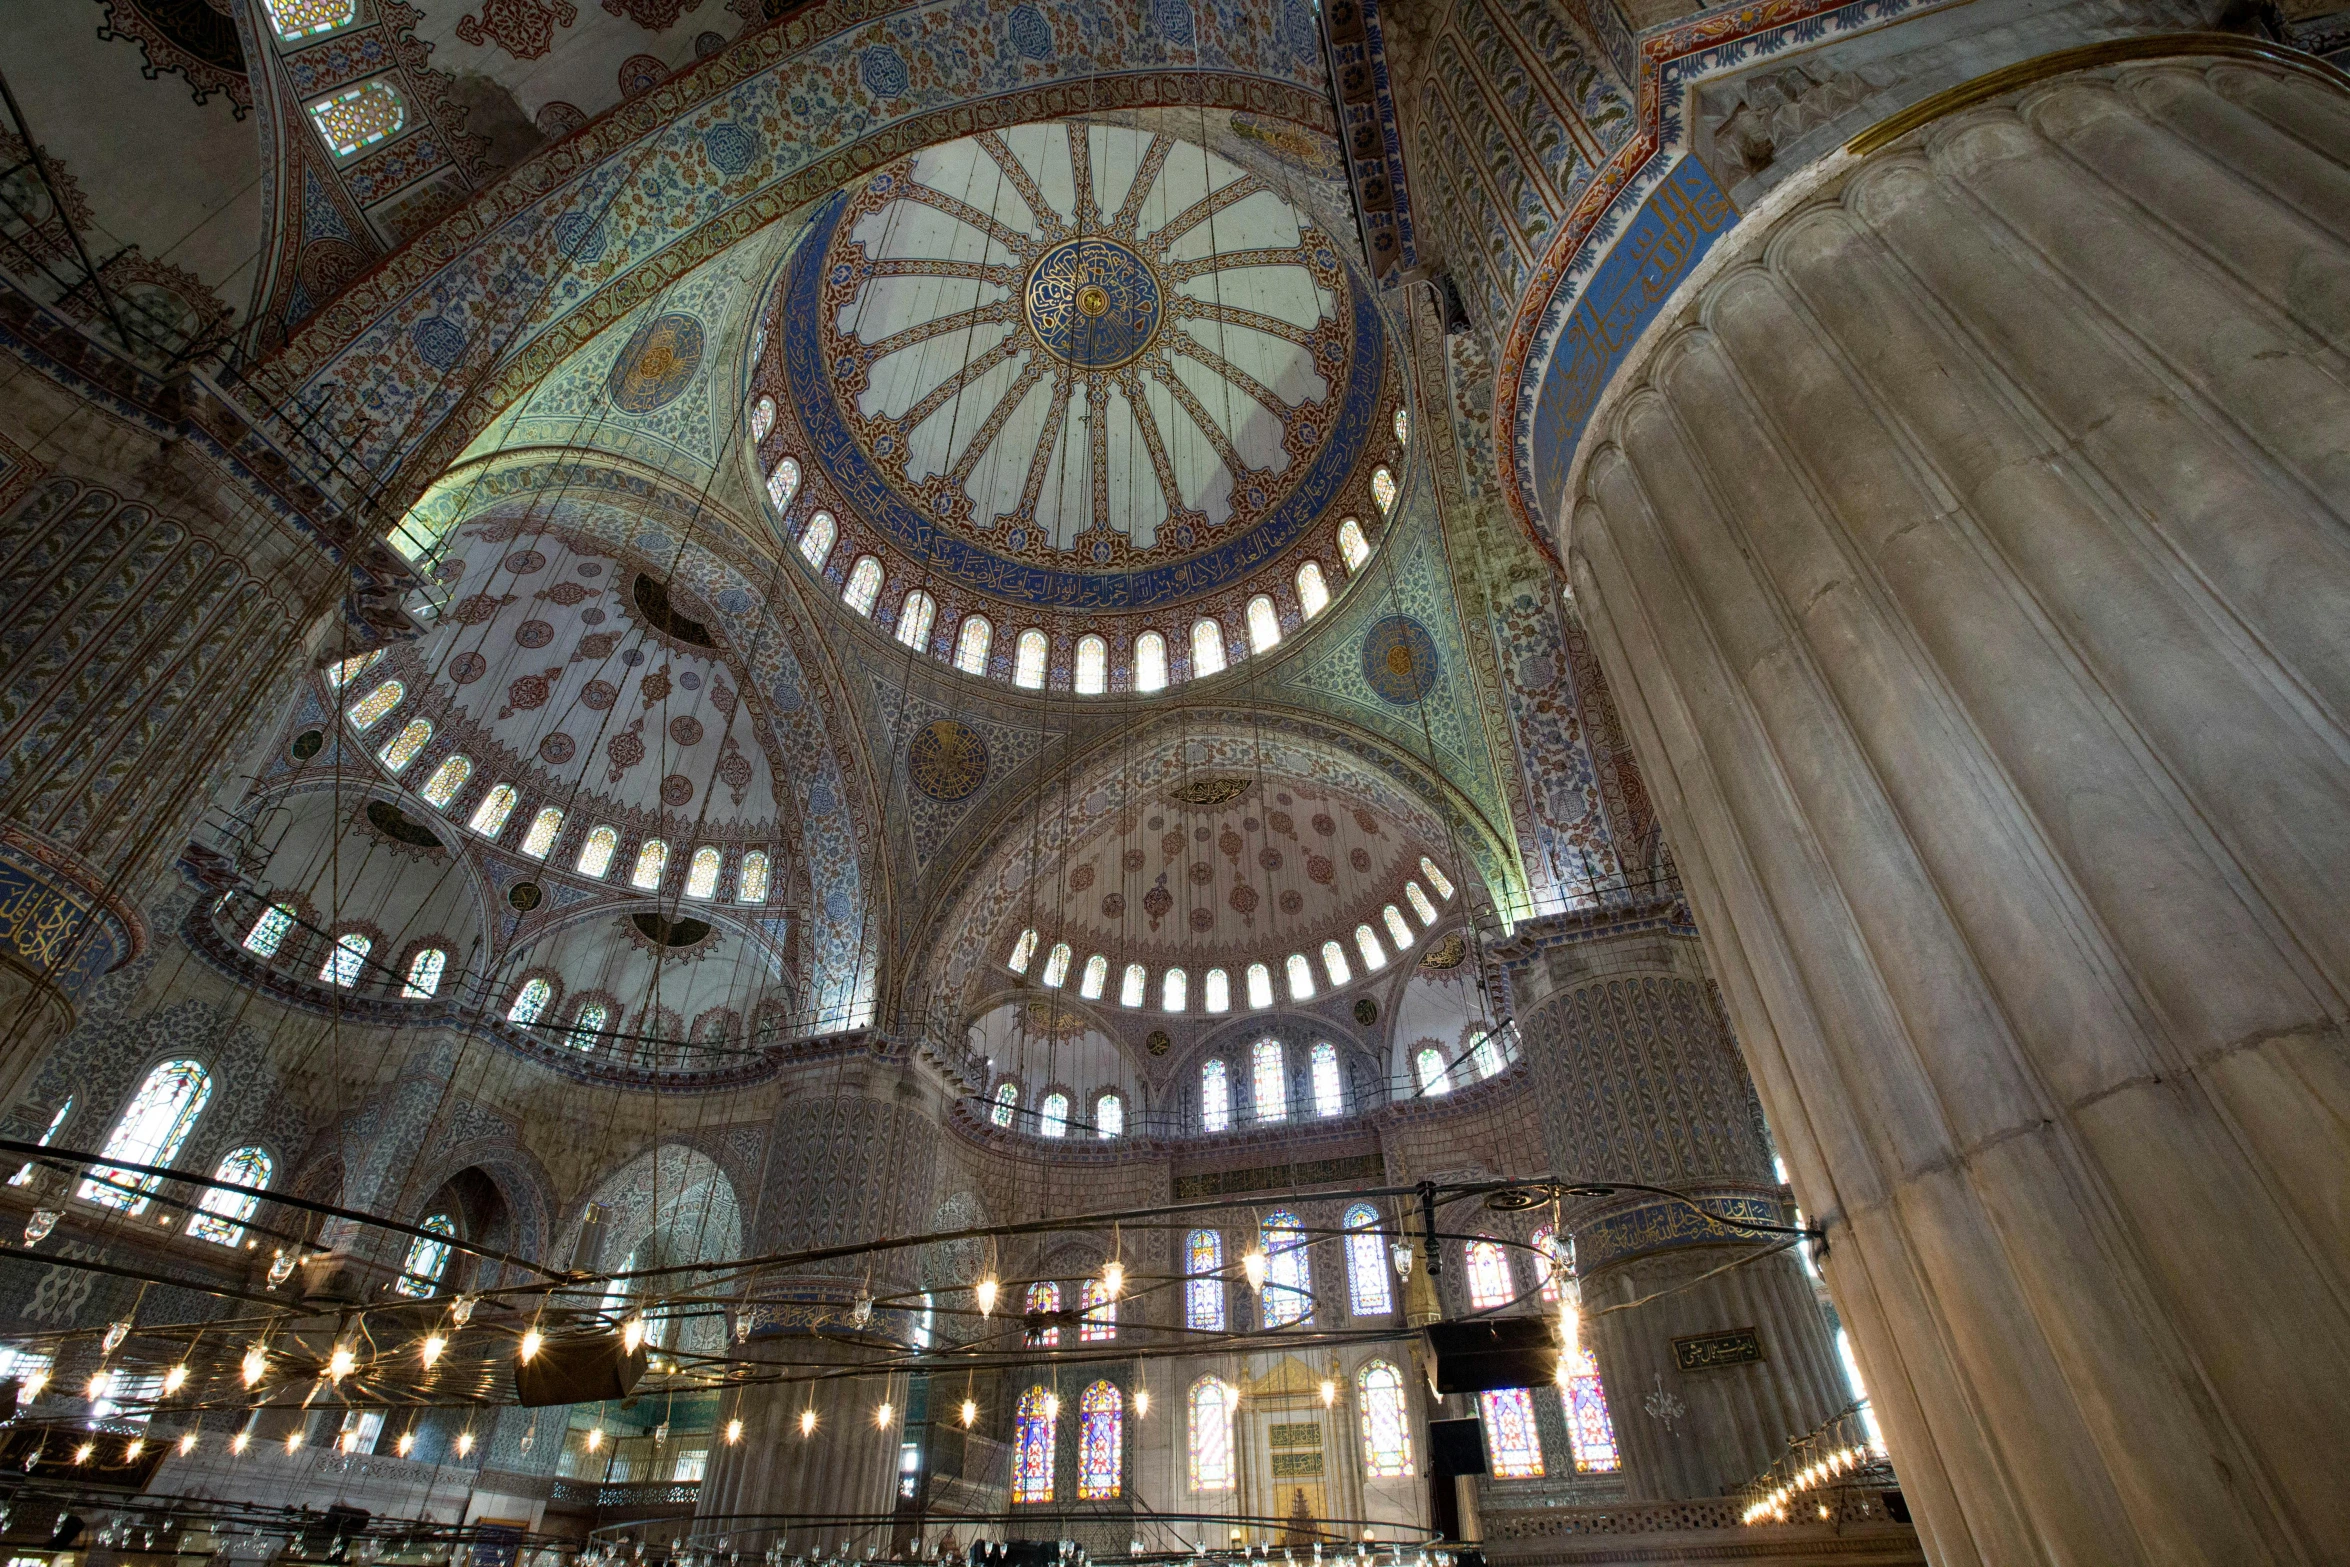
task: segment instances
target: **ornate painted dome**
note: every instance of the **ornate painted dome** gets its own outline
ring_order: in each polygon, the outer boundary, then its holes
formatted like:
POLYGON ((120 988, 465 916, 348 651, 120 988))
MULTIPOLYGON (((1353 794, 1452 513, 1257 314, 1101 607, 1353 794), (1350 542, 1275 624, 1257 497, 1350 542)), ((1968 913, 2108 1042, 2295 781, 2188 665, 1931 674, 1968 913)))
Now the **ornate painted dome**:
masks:
POLYGON ((1197 144, 1147 130, 1057 122, 955 141, 890 166, 819 216, 784 275, 755 374, 753 426, 783 528, 853 609, 968 672, 1016 677, 1019 632, 1034 627, 1051 639, 1049 669, 1019 682, 1098 692, 1144 689, 1221 668, 1269 644, 1263 620, 1292 629, 1319 611, 1365 558, 1382 514, 1371 476, 1395 459, 1399 391, 1381 317, 1337 246, 1276 189, 1197 144), (960 658, 963 621, 974 613, 990 620, 989 649, 960 658), (1079 669, 1076 639, 1088 631, 1105 639, 1099 679, 1079 669), (1222 658, 1194 638, 1203 616, 1216 624, 1222 658), (1136 657, 1135 638, 1155 629, 1162 649, 1136 657), (1267 598, 1251 636, 1249 599, 1267 598))

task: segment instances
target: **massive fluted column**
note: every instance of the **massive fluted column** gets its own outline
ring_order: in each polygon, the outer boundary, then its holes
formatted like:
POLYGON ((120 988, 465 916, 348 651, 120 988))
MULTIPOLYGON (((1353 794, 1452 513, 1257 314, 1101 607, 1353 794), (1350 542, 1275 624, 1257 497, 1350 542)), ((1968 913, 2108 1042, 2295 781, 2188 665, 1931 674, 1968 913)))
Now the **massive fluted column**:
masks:
POLYGON ((1687 298, 1653 327, 1585 441, 1563 544, 1689 882, 1713 963, 1805 1206, 1832 1230, 1829 1277, 1937 1562, 2270 1563, 2337 1560, 2350 1533, 2350 917, 2350 100, 2338 78, 2229 44, 2182 40, 2169 60, 2074 55, 2018 91, 1953 103, 1723 239, 1687 298))
MULTIPOLYGON (((1848 1401, 1832 1339, 1814 1293, 1795 1256, 1780 1253, 1704 1278, 1752 1249, 1755 1238, 1709 1222, 1687 1205, 1650 1194, 1628 1193, 1570 1205, 1560 1218, 1574 1238, 1590 1347, 1607 1390, 1631 1496, 1678 1498, 1726 1494, 1785 1454, 1788 1439, 1812 1430, 1848 1401), (1750 1332, 1761 1359, 1683 1369, 1674 1342, 1750 1332), (1661 1389, 1687 1411, 1668 1423, 1648 1415, 1643 1402, 1661 1389)), ((1519 984, 1521 1038, 1536 1079, 1547 1152, 1561 1177, 1609 1177, 1688 1192, 1717 1214, 1784 1223, 1773 1164, 1747 1076, 1711 995, 1695 939, 1652 929, 1596 935, 1552 947, 1526 966, 1519 984)))

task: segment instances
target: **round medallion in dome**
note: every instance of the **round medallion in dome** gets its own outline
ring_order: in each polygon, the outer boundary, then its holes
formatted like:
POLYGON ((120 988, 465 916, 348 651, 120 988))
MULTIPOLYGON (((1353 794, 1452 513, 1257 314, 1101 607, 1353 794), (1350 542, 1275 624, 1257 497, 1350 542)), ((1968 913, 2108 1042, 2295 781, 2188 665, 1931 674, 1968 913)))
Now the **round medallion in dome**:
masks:
POLYGON ((1022 304, 1031 329, 1046 352, 1066 363, 1084 369, 1112 369, 1127 362, 1146 349, 1157 334, 1162 317, 1160 285, 1150 266, 1132 249, 1108 238, 1089 236, 1064 241, 1045 252, 1028 275, 1022 304))

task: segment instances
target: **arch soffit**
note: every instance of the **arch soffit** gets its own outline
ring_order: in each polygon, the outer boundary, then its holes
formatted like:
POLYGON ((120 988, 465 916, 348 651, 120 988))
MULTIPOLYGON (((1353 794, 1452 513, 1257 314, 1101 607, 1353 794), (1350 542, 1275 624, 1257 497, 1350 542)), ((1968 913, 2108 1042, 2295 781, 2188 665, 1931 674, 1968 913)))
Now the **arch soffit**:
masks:
MULTIPOLYGON (((337 831, 348 830, 350 819, 373 800, 399 807, 413 806, 413 796, 371 772, 363 750, 355 755, 347 751, 348 771, 320 776, 303 776, 284 782, 267 784, 257 795, 262 811, 330 795, 330 825, 337 831)), ((475 929, 487 944, 495 939, 497 924, 493 917, 490 890, 473 855, 464 852, 466 834, 446 817, 433 817, 430 824, 447 829, 444 848, 463 876, 475 929)), ((271 888, 272 893, 290 891, 310 901, 311 888, 271 888)))
POLYGON ((703 1259, 723 1259, 741 1251, 744 1226, 739 1196, 726 1169, 707 1152, 686 1142, 665 1142, 630 1159, 601 1179, 566 1227, 566 1238, 575 1251, 589 1203, 600 1209, 596 1257, 599 1266, 616 1268, 629 1251, 668 1222, 683 1218, 704 1225, 702 1243, 696 1248, 703 1259))

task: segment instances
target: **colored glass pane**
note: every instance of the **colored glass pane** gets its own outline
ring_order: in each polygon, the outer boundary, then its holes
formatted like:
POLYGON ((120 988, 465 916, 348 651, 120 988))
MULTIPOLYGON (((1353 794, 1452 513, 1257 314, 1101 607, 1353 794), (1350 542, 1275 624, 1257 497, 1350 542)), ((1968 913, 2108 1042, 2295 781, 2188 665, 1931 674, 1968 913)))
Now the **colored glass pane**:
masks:
POLYGON ((1078 1338, 1080 1342, 1099 1342, 1113 1340, 1116 1335, 1116 1303, 1101 1279, 1087 1279, 1080 1287, 1080 1318, 1078 1338))
POLYGON ((1040 980, 1045 986, 1057 988, 1065 982, 1072 959, 1072 950, 1067 943, 1056 943, 1049 953, 1040 980))
POLYGON ((1278 1040, 1268 1038, 1256 1042, 1251 1051, 1251 1084, 1254 1113, 1258 1122, 1277 1122, 1285 1119, 1287 1114, 1287 1077, 1284 1049, 1278 1040))
POLYGON ((1375 1360, 1367 1364, 1358 1375, 1358 1403, 1366 1473, 1372 1478, 1392 1478, 1412 1475, 1413 1468, 1408 1409, 1403 1378, 1396 1368, 1385 1361, 1375 1360))
POLYGON ((1416 881, 1407 881, 1404 891, 1407 899, 1424 926, 1433 926, 1437 919, 1437 910, 1416 881))
POLYGON ((1090 957, 1083 968, 1079 987, 1081 996, 1089 1000, 1100 999, 1106 985, 1109 965, 1106 956, 1097 954, 1090 957))
POLYGON ((984 616, 972 615, 965 618, 958 633, 954 663, 958 670, 976 676, 985 676, 992 639, 992 623, 984 616))
POLYGON ((205 1191, 198 1203, 198 1212, 189 1223, 188 1233, 195 1238, 226 1246, 237 1246, 244 1237, 246 1224, 260 1205, 257 1193, 267 1188, 273 1175, 273 1160, 259 1147, 243 1147, 230 1152, 214 1171, 213 1180, 250 1188, 241 1192, 212 1188, 205 1191))
POLYGON ((544 977, 533 977, 525 982, 518 990, 507 1015, 509 1021, 524 1026, 535 1024, 553 998, 552 984, 544 977))
POLYGON ((401 773, 411 764, 430 738, 433 726, 424 719, 414 719, 401 728, 392 740, 385 745, 379 753, 379 760, 394 775, 401 773))
POLYGON ((1267 1257, 1266 1284, 1263 1294, 1264 1325, 1270 1329, 1311 1320, 1313 1306, 1307 1241, 1294 1214, 1279 1211, 1266 1219, 1262 1234, 1267 1257))
MULTIPOLYGON (((779 514, 787 510, 798 491, 801 480, 801 468, 795 457, 786 455, 777 462, 767 478, 766 489, 772 505, 779 514)), ((808 556, 810 564, 820 568, 823 563, 823 554, 829 550, 832 520, 827 514, 819 513, 826 524, 822 550, 808 556)), ((802 546, 804 553, 809 549, 804 535, 802 546)), ((815 529, 812 522, 808 534, 813 536, 815 529)))
POLYGON ((753 850, 745 853, 739 872, 736 902, 746 904, 764 903, 769 897, 770 861, 766 851, 753 850))
MULTIPOLYGON (((100 1151, 108 1159, 148 1165, 170 1165, 208 1102, 213 1087, 207 1070, 194 1059, 180 1058, 159 1063, 148 1074, 100 1151)), ((135 1214, 143 1213, 160 1178, 103 1165, 92 1169, 80 1184, 76 1194, 84 1200, 135 1214)))
POLYGON ((1162 985, 1162 1010, 1172 1014, 1180 1014, 1186 1010, 1188 998, 1188 978, 1185 970, 1178 966, 1167 970, 1163 976, 1162 985))
POLYGON ((1536 1478, 1545 1473, 1534 1409, 1529 1391, 1523 1387, 1486 1391, 1478 1395, 1490 1473, 1497 1478, 1536 1478))
POLYGON ((1615 1472, 1622 1465, 1602 1380, 1588 1352, 1578 1345, 1560 1389, 1562 1407, 1575 1466, 1578 1472, 1615 1472))
POLYGON ((348 710, 347 719, 356 730, 363 732, 371 728, 398 705, 405 696, 404 684, 396 680, 382 682, 348 710))
POLYGON ((1223 968, 1212 968, 1206 971, 1203 982, 1203 1008, 1207 1013, 1218 1014, 1229 1011, 1230 1003, 1228 976, 1223 968))
POLYGON ((288 931, 292 928, 296 917, 294 908, 287 904, 276 904, 265 909, 250 928, 242 943, 245 949, 263 958, 274 956, 288 931))
POLYGON ((1154 693, 1165 689, 1168 682, 1168 664, 1165 638, 1158 631, 1145 631, 1136 638, 1134 687, 1140 693, 1154 693))
POLYGON ((1105 1093, 1097 1098, 1094 1119, 1097 1138, 1110 1139, 1122 1135, 1124 1130, 1124 1109, 1122 1100, 1116 1093, 1105 1093))
POLYGON ((1382 464, 1374 469, 1371 479, 1371 487, 1374 499, 1383 516, 1391 513, 1399 495, 1399 487, 1391 471, 1382 464))
POLYGON ((1023 1393, 1017 1405, 1014 1464, 1011 1498, 1014 1503, 1051 1502, 1054 1494, 1054 1455, 1057 1400, 1045 1387, 1035 1386, 1023 1393))
POLYGON ((1393 426, 1396 441, 1399 445, 1406 444, 1408 437, 1408 414, 1406 409, 1399 405, 1394 413, 1393 426))
POLYGON ((1450 1091, 1442 1052, 1433 1047, 1425 1047, 1416 1053, 1415 1068, 1420 1092, 1427 1096, 1440 1096, 1450 1091))
POLYGON ((998 1085, 992 1100, 990 1119, 995 1126, 1004 1127, 1010 1125, 1017 1106, 1019 1094, 1018 1086, 1014 1081, 1006 1080, 998 1085))
POLYGON ((444 973, 447 961, 447 952, 439 948, 426 948, 414 954, 405 976, 401 993, 406 999, 426 999, 435 995, 444 973))
POLYGON ((810 519, 803 530, 798 543, 799 551, 812 570, 821 572, 828 560, 837 535, 837 525, 833 516, 827 511, 818 510, 810 519))
POLYGON ((640 890, 654 890, 659 888, 665 871, 667 847, 664 841, 655 838, 645 840, 640 847, 630 878, 631 885, 640 890))
POLYGON ((1499 1245, 1489 1239, 1479 1239, 1466 1244, 1465 1253, 1469 1297, 1473 1308, 1486 1309, 1507 1305, 1517 1293, 1507 1259, 1499 1245))
POLYGON ((1192 671, 1194 679, 1220 673, 1226 666, 1225 644, 1221 624, 1212 618, 1202 618, 1194 623, 1191 633, 1192 649, 1192 671))
POLYGON ((1321 948, 1321 954, 1325 971, 1330 982, 1334 987, 1343 986, 1352 981, 1351 969, 1342 946, 1336 939, 1324 941, 1321 948))
POLYGON ((1025 973, 1033 957, 1038 938, 1036 930, 1029 928, 1022 931, 1007 962, 1007 967, 1014 973, 1025 973))
POLYGON ((350 23, 356 15, 356 0, 268 0, 268 11, 280 38, 292 42, 319 35, 350 23))
POLYGON ((1079 1500, 1116 1499, 1121 1493, 1122 1469, 1122 1398, 1116 1386, 1105 1380, 1091 1384, 1080 1397, 1079 1462, 1079 1500))
POLYGON ((1310 964, 1304 954, 1292 953, 1284 960, 1288 990, 1292 1000, 1299 1001, 1310 999, 1315 993, 1315 985, 1310 964))
POLYGON ((753 442, 761 441, 773 429, 776 413, 776 405, 773 397, 761 396, 755 405, 750 420, 750 437, 753 442))
POLYGON ((432 1234, 413 1238, 404 1259, 401 1276, 394 1286, 400 1294, 414 1298, 424 1298, 433 1294, 447 1268, 451 1250, 446 1240, 438 1238, 455 1235, 455 1224, 448 1214, 435 1214, 425 1218, 419 1227, 432 1234))
POLYGON ((1049 1138, 1060 1138, 1066 1136, 1069 1102, 1066 1094, 1056 1091, 1046 1095, 1039 1105, 1039 1133, 1049 1138))
POLYGON ((893 635, 900 644, 919 651, 927 646, 936 615, 936 601, 924 590, 916 589, 909 592, 900 609, 893 635))
POLYGON ((1547 1225, 1536 1229, 1530 1238, 1533 1249, 1535 1274, 1541 1300, 1547 1303, 1558 1302, 1560 1295, 1556 1232, 1547 1225))
POLYGON ((1296 587, 1303 615, 1310 620, 1328 606, 1329 593, 1319 562, 1309 561, 1301 565, 1296 574, 1296 587))
POLYGON ((1225 1325, 1225 1283, 1221 1276, 1222 1262, 1221 1235, 1213 1230, 1202 1229, 1190 1233, 1187 1246, 1188 1260, 1185 1288, 1185 1317, 1188 1328, 1204 1331, 1221 1331, 1225 1325))
POLYGON ((1187 1401, 1190 1477, 1193 1490, 1213 1492, 1234 1490, 1238 1482, 1232 1429, 1237 1405, 1237 1390, 1211 1375, 1192 1385, 1187 1401))
POLYGON ((521 852, 528 857, 543 859, 550 853, 560 832, 564 819, 564 811, 553 807, 544 807, 536 813, 521 846, 521 852))
POLYGON ((1263 653, 1277 645, 1281 639, 1281 631, 1277 609, 1269 596, 1260 594, 1251 598, 1246 605, 1246 626, 1252 652, 1263 653))
POLYGON ((1326 1041, 1319 1041, 1313 1045, 1310 1055, 1310 1083, 1316 1117, 1327 1118, 1342 1114, 1344 1107, 1343 1086, 1335 1046, 1326 1041))
POLYGON ((1263 962, 1251 963, 1246 971, 1248 1005, 1253 1010, 1269 1009, 1273 1004, 1273 997, 1270 970, 1263 962))
POLYGON ((347 684, 364 674, 384 657, 384 649, 377 650, 342 660, 329 667, 323 675, 329 690, 339 691, 347 684))
POLYGON ((406 123, 405 101, 395 83, 378 77, 310 105, 309 112, 323 139, 338 158, 350 157, 399 133, 406 123))
POLYGON ((1393 1298, 1383 1240, 1378 1228, 1379 1215, 1370 1204, 1356 1204, 1348 1209, 1341 1220, 1347 1233, 1346 1246, 1350 1308, 1354 1315, 1382 1315, 1393 1311, 1393 1298))
MULTIPOLYGON (((1055 1281, 1039 1281, 1030 1285, 1025 1296, 1025 1309, 1030 1315, 1056 1313, 1060 1308, 1060 1287, 1055 1281)), ((1031 1329, 1026 1335, 1028 1345, 1049 1348, 1059 1346, 1060 1330, 1057 1325, 1041 1325, 1031 1329)))
POLYGON ((722 865, 722 854, 716 847, 705 845, 696 849, 689 862, 689 869, 684 890, 686 896, 705 900, 714 897, 722 865))
POLYGON ((347 932, 337 937, 318 976, 321 981, 329 982, 340 988, 353 988, 363 974, 365 961, 372 948, 372 938, 356 932, 347 932))
POLYGON ((609 1010, 600 1002, 590 1000, 581 1004, 575 1012, 573 1022, 563 1041, 568 1047, 584 1053, 594 1051, 600 1044, 609 1019, 609 1010))
POLYGON ((420 793, 425 802, 437 809, 446 809, 470 777, 473 765, 470 759, 462 755, 453 755, 446 758, 434 769, 420 793))
POLYGON ((477 834, 494 839, 500 834, 518 802, 518 792, 512 784, 500 783, 487 792, 477 806, 468 823, 469 828, 477 834))
POLYGON ((1204 1130, 1218 1132, 1227 1129, 1230 1123, 1230 1094, 1226 1064, 1220 1059, 1211 1059, 1203 1064, 1201 1071, 1201 1117, 1204 1130))
MULTIPOLYGON (((74 1098, 70 1096, 54 1113, 36 1143, 37 1147, 47 1147, 52 1143, 73 1109, 74 1098)), ((28 1161, 7 1181, 10 1186, 22 1186, 30 1184, 36 1166, 28 1161)), ((0 1360, 10 1353, 5 1347, 0 1347, 0 1360)), ((5 1373, 0 1371, 0 1380, 5 1380, 5 1373)))
POLYGON ((1350 572, 1360 569, 1371 553, 1364 530, 1357 519, 1350 517, 1341 522, 1337 536, 1341 554, 1350 572))
POLYGON ((1032 628, 1021 632, 1016 643, 1013 683, 1023 689, 1040 689, 1044 685, 1049 644, 1042 630, 1032 628))
POLYGON ((1386 955, 1375 933, 1368 924, 1358 924, 1355 934, 1356 945, 1367 972, 1375 972, 1385 967, 1386 955))
POLYGON ((1121 1006, 1132 1008, 1141 1006, 1145 998, 1147 983, 1147 973, 1144 965, 1137 963, 1127 964, 1122 973, 1119 1000, 1121 1006))
POLYGON ((1415 938, 1399 909, 1393 904, 1384 906, 1382 918, 1391 940, 1399 955, 1408 952, 1415 938))
POLYGON ((1078 694, 1103 694, 1107 690, 1107 643, 1101 636, 1089 634, 1081 637, 1076 644, 1073 680, 1073 689, 1078 694))
POLYGON ((861 616, 869 615, 878 598, 884 579, 883 567, 875 556, 865 555, 858 558, 852 566, 843 591, 843 602, 852 611, 861 616))
POLYGON ((1449 900, 1455 895, 1455 888, 1452 882, 1430 858, 1422 855, 1418 861, 1423 874, 1443 899, 1449 900))

